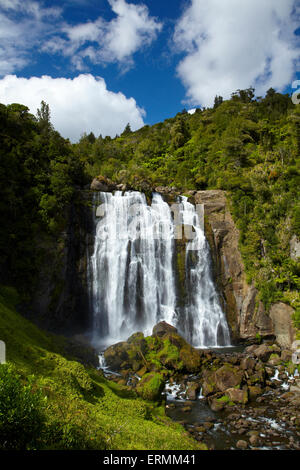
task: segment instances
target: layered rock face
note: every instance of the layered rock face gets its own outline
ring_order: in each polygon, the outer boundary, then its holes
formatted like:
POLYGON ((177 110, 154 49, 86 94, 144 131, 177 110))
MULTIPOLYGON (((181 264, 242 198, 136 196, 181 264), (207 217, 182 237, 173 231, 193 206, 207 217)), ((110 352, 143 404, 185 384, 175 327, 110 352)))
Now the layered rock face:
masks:
POLYGON ((283 347, 290 348, 295 336, 292 321, 293 309, 282 303, 273 305, 269 315, 265 311, 264 307, 258 296, 258 290, 252 285, 248 285, 245 276, 245 271, 238 245, 239 241, 239 232, 231 216, 225 192, 220 190, 194 192, 190 195, 194 198, 195 203, 204 205, 206 235, 210 244, 213 259, 215 279, 223 299, 223 304, 231 330, 234 339, 246 339, 253 338, 258 334, 263 337, 274 336, 283 347))

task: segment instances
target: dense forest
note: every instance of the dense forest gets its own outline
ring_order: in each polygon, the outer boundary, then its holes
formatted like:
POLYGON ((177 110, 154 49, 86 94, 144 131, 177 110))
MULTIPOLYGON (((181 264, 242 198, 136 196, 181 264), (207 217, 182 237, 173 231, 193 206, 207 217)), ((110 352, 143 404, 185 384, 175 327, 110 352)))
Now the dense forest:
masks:
POLYGON ((83 204, 78 191, 89 184, 92 178, 101 175, 115 182, 126 184, 128 188, 151 192, 157 185, 175 187, 184 194, 188 190, 222 189, 227 191, 235 220, 240 231, 240 246, 249 282, 255 282, 266 309, 275 301, 282 300, 296 309, 295 322, 299 327, 300 317, 299 280, 300 264, 289 256, 291 237, 300 237, 299 168, 300 140, 300 106, 293 104, 290 97, 270 89, 264 98, 255 96, 255 89, 236 91, 228 101, 217 95, 213 108, 196 110, 193 115, 184 110, 174 117, 152 126, 147 125, 133 133, 128 124, 121 135, 114 138, 84 134, 78 143, 72 144, 52 128, 49 106, 43 101, 35 117, 22 104, 0 105, 1 132, 0 159, 1 196, 0 201, 1 220, 5 221, 0 236, 0 278, 16 286, 23 297, 30 298, 43 254, 37 242, 42 232, 54 237, 64 228, 66 212, 70 204, 83 204))
MULTIPOLYGON (((37 285, 41 266, 47 257, 44 241, 54 245, 58 244, 70 213, 70 207, 77 208, 89 203, 81 194, 88 189, 93 178, 98 177, 150 194, 158 186, 175 188, 183 195, 192 190, 220 189, 226 191, 231 211, 240 233, 240 248, 249 284, 254 282, 266 310, 275 302, 282 301, 294 307, 294 325, 300 331, 300 258, 290 257, 291 239, 300 239, 300 105, 294 105, 290 97, 270 89, 264 97, 255 97, 255 89, 237 90, 228 101, 216 95, 214 107, 206 109, 198 109, 192 114, 184 110, 174 117, 152 126, 147 125, 132 133, 129 123, 121 135, 114 138, 85 133, 77 144, 65 139, 52 127, 50 106, 43 101, 35 116, 22 104, 0 105, 0 215, 2 223, 0 235, 0 338, 9 345, 8 364, 0 367, 0 449, 200 449, 206 446, 188 437, 181 426, 168 420, 160 403, 153 403, 122 386, 109 381, 88 361, 82 366, 65 338, 43 332, 17 312, 28 310, 37 285)), ((150 347, 149 357, 154 354, 150 347)))

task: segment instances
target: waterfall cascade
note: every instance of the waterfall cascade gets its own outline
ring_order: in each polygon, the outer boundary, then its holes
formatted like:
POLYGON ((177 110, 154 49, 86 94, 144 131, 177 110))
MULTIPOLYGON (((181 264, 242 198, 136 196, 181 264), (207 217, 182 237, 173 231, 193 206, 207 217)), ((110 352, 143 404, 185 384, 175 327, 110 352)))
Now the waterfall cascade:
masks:
POLYGON ((89 258, 88 275, 91 308, 93 320, 93 344, 111 344, 128 338, 133 332, 140 331, 150 335, 154 325, 159 321, 163 320, 177 327, 184 337, 196 347, 204 347, 225 346, 230 344, 230 338, 225 316, 221 308, 211 275, 209 248, 195 207, 182 196, 179 205, 175 224, 170 207, 159 194, 153 193, 152 204, 148 205, 144 194, 137 192, 95 193, 94 204, 97 208, 95 223, 96 229, 93 255, 89 258), (174 260, 175 252, 175 241, 178 231, 178 215, 183 226, 192 227, 194 238, 186 243, 185 265, 187 298, 184 307, 177 306, 176 277, 174 260))

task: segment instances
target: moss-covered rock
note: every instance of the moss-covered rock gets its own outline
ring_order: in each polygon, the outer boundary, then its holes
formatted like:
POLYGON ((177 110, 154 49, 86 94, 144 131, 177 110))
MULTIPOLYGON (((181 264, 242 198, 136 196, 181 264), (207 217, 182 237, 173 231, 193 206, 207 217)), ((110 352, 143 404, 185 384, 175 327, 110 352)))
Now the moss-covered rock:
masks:
POLYGON ((153 401, 157 401, 161 399, 161 394, 163 390, 165 385, 165 381, 163 375, 155 372, 150 372, 144 376, 138 384, 136 388, 137 393, 145 400, 153 401))
POLYGON ((229 388, 238 387, 240 386, 243 378, 243 371, 236 367, 230 364, 226 364, 218 369, 215 373, 215 377, 216 385, 217 389, 223 392, 229 388))
POLYGON ((246 388, 241 390, 236 388, 230 388, 226 390, 226 394, 233 403, 244 404, 246 404, 248 401, 248 389, 246 388))

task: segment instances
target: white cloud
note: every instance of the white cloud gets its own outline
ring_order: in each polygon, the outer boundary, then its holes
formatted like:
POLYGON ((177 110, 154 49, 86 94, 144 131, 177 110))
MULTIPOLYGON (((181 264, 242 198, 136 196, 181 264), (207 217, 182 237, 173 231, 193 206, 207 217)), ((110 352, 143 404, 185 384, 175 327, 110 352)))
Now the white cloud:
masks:
POLYGON ((299 57, 299 44, 294 32, 297 27, 297 21, 296 0, 191 0, 188 6, 176 26, 173 39, 178 52, 184 52, 185 56, 180 62, 177 68, 178 75, 186 87, 188 102, 194 105, 212 106, 215 95, 220 95, 228 99, 231 93, 237 90, 255 86, 257 94, 262 94, 271 86, 280 90, 292 82, 296 66, 295 62, 299 57))
POLYGON ((66 38, 61 38, 60 36, 54 37, 47 41, 43 47, 45 51, 55 53, 59 52, 67 57, 71 57, 72 62, 75 67, 80 70, 85 67, 85 59, 88 58, 93 64, 117 62, 127 69, 132 65, 133 61, 132 57, 134 53, 148 45, 156 38, 157 34, 162 28, 162 24, 155 18, 149 16, 148 8, 144 4, 137 5, 128 3, 124 0, 108 0, 113 12, 117 17, 108 22, 100 17, 95 20, 73 26, 65 24, 62 26, 60 31, 66 38))
POLYGON ((5 104, 20 103, 29 107, 31 113, 35 114, 42 100, 49 104, 51 113, 51 121, 56 129, 65 137, 75 141, 79 139, 83 132, 93 132, 96 136, 100 134, 114 136, 121 133, 129 121, 132 130, 136 130, 144 125, 143 119, 144 111, 138 107, 136 101, 132 98, 127 98, 121 93, 114 93, 108 90, 104 79, 87 74, 82 74, 73 79, 59 78, 52 78, 48 76, 25 78, 19 78, 14 75, 9 75, 0 80, 0 102, 5 104))
POLYGON ((109 22, 100 17, 93 21, 71 25, 64 21, 62 8, 45 8, 42 1, 30 0, 0 0, 0 76, 19 70, 30 62, 37 52, 45 52, 51 54, 60 54, 70 59, 74 67, 79 70, 87 69, 87 59, 94 64, 116 62, 122 65, 123 70, 127 70, 133 63, 133 54, 148 45, 154 40, 163 26, 157 19, 150 16, 147 6, 140 4, 136 5, 128 3, 124 0, 107 0, 116 17, 109 22))
POLYGON ((39 50, 42 38, 52 33, 55 27, 55 23, 60 16, 61 10, 57 8, 44 8, 39 2, 28 0, 0 0, 0 75, 4 75, 19 70, 28 64, 32 58, 31 50, 35 47, 35 52, 39 50))

